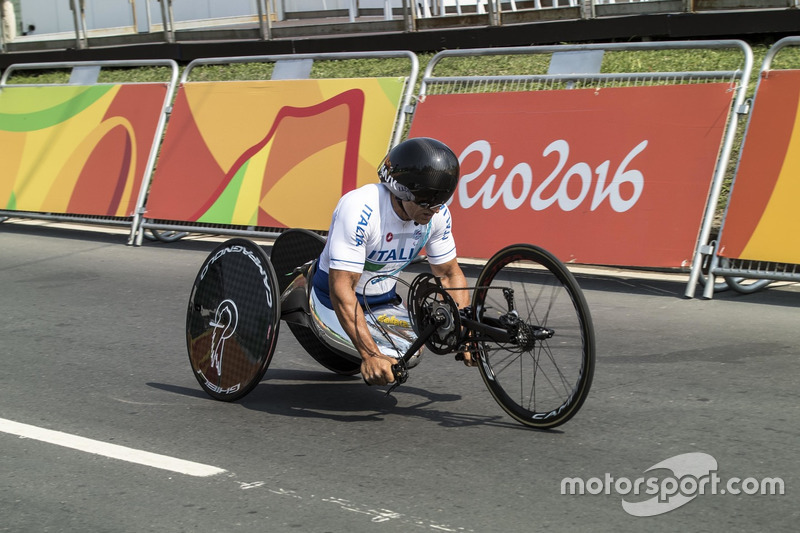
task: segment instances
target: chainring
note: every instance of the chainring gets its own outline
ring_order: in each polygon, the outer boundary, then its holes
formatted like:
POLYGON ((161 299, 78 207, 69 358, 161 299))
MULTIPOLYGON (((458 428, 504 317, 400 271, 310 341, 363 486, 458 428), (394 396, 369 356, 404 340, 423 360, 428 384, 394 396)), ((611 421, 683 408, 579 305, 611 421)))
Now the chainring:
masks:
POLYGON ((428 273, 424 273, 417 276, 413 281, 409 289, 409 313, 413 329, 418 336, 429 326, 438 320, 444 319, 425 343, 426 347, 432 352, 440 355, 454 352, 458 349, 461 329, 461 319, 457 305, 451 296, 442 286, 438 278, 428 273))

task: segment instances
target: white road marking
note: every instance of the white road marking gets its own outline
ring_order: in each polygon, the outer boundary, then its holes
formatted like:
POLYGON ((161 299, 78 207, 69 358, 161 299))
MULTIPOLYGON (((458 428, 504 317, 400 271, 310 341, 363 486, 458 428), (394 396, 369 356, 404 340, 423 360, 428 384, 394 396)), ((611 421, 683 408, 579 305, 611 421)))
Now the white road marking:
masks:
POLYGON ((193 462, 122 446, 102 442, 57 431, 45 429, 0 418, 0 432, 16 435, 23 438, 28 438, 61 446, 93 454, 197 477, 207 477, 226 472, 227 471, 213 466, 193 462))
POLYGON ((370 516, 372 522, 377 523, 385 522, 394 519, 402 518, 402 515, 393 511, 386 509, 378 509, 364 508, 347 500, 339 498, 323 498, 322 502, 332 503, 340 505, 342 509, 352 512, 364 514, 370 516))

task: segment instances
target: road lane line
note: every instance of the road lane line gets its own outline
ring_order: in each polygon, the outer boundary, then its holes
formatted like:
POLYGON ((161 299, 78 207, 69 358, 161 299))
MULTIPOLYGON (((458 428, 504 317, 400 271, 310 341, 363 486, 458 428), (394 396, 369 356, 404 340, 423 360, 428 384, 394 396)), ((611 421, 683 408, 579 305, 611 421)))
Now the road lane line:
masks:
POLYGON ((93 454, 197 477, 207 477, 226 472, 226 470, 212 466, 176 458, 94 440, 61 432, 38 427, 0 418, 0 432, 16 435, 20 437, 32 439, 93 454))

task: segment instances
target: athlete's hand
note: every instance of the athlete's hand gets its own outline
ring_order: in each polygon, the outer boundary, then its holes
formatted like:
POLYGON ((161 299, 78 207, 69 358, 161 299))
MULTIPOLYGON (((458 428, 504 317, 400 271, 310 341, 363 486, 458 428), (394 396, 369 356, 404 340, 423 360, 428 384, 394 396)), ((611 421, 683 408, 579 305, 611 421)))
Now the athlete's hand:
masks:
POLYGON ((394 382, 394 375, 392 371, 392 367, 397 361, 391 357, 381 354, 373 355, 362 358, 361 370, 362 376, 369 385, 386 385, 394 382))

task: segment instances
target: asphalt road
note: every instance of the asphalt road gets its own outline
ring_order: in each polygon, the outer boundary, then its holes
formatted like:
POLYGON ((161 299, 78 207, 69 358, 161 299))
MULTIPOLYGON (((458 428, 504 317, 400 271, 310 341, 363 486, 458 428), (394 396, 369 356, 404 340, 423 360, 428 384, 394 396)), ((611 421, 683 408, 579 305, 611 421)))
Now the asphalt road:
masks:
POLYGON ((642 279, 630 273, 578 275, 593 313, 599 358, 590 398, 575 418, 554 431, 532 431, 513 422, 493 401, 477 373, 446 356, 429 355, 394 394, 328 372, 306 355, 285 327, 264 382, 239 403, 221 403, 206 397, 192 375, 184 345, 185 307, 196 272, 215 243, 193 239, 167 245, 149 242, 140 248, 128 247, 122 235, 6 222, 0 230, 0 532, 215 532, 219 531, 318 532, 457 532, 796 531, 798 519, 800 407, 800 287, 786 284, 748 296, 722 292, 709 301, 682 298, 686 278, 642 279), (146 452, 164 457, 160 468, 136 462, 146 452), (562 494, 563 481, 585 484, 584 494, 562 494), (658 493, 631 492, 638 479, 642 491, 652 482, 663 499, 646 503, 658 493), (784 494, 750 494, 779 481, 784 494), (103 454, 112 444, 120 457, 103 454), (711 474, 721 482, 711 491, 711 474))

